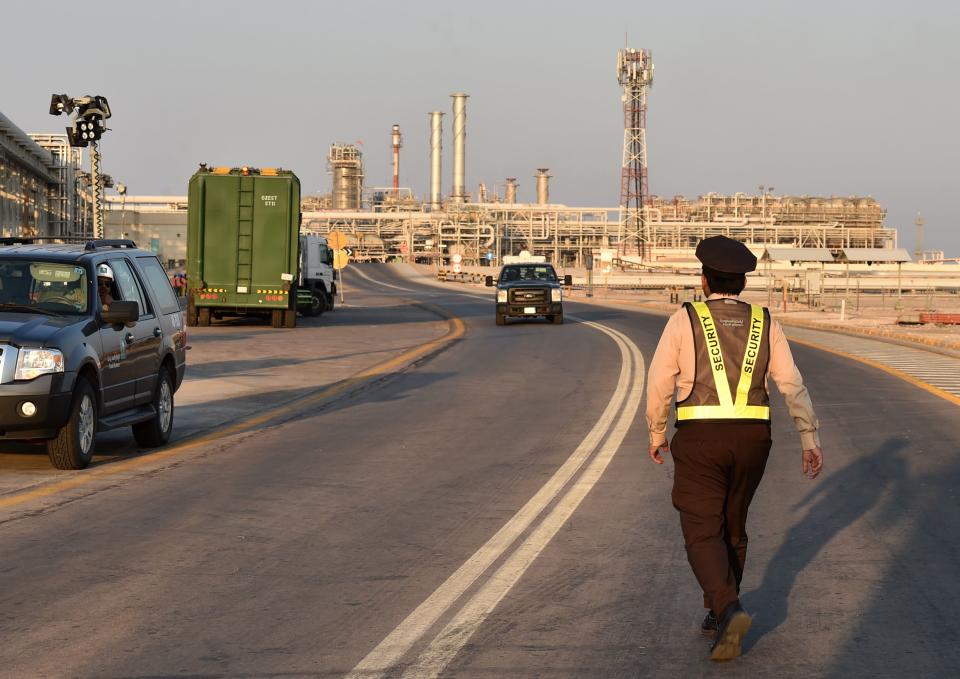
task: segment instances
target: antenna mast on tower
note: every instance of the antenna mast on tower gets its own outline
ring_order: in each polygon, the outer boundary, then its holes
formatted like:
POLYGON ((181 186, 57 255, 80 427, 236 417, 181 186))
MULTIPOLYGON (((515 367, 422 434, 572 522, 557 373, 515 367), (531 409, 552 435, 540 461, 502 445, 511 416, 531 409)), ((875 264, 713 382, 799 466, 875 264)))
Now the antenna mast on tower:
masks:
POLYGON ((644 261, 648 259, 651 240, 643 205, 649 194, 647 172, 646 131, 647 92, 653 81, 654 68, 651 50, 625 48, 618 51, 617 60, 618 83, 623 86, 624 138, 622 161, 618 249, 621 255, 634 248, 644 261))

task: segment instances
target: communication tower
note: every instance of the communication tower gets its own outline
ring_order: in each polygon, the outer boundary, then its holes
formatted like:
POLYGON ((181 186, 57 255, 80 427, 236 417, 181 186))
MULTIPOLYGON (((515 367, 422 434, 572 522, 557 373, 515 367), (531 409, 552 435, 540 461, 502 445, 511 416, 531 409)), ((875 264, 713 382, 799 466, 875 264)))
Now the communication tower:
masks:
POLYGON ((653 82, 654 69, 651 50, 626 48, 618 51, 617 60, 617 71, 618 83, 623 87, 624 139, 622 159, 618 249, 621 255, 636 250, 643 260, 648 258, 651 240, 644 210, 644 200, 649 196, 647 170, 646 129, 647 91, 653 82))

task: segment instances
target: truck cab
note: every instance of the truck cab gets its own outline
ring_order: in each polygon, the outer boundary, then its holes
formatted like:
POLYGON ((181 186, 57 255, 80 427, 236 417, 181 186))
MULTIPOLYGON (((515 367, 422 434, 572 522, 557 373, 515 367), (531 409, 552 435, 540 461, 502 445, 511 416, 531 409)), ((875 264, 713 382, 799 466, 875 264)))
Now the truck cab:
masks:
POLYGON ((528 318, 543 317, 555 324, 563 324, 563 294, 562 285, 572 285, 572 278, 568 275, 561 280, 552 265, 545 262, 528 261, 505 263, 496 280, 491 276, 487 276, 485 284, 489 287, 496 287, 496 325, 505 325, 508 318, 528 318))
POLYGON ((337 286, 337 273, 333 266, 334 261, 333 254, 326 237, 318 235, 300 235, 300 265, 299 294, 306 299, 300 306, 307 315, 319 315, 325 311, 333 311, 337 286))

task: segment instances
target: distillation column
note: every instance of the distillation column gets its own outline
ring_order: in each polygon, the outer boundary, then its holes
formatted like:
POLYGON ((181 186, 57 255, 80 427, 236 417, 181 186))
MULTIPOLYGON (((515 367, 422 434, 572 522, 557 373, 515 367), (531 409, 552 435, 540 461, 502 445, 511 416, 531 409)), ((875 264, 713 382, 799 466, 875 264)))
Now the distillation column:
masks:
POLYGON ((517 188, 518 184, 516 178, 511 177, 506 179, 505 194, 504 202, 507 204, 516 204, 517 188))
POLYGON ((332 210, 359 210, 361 206, 361 200, 363 188, 363 171, 362 154, 358 146, 350 144, 336 143, 331 146, 327 159, 330 171, 333 175, 332 198, 332 210))

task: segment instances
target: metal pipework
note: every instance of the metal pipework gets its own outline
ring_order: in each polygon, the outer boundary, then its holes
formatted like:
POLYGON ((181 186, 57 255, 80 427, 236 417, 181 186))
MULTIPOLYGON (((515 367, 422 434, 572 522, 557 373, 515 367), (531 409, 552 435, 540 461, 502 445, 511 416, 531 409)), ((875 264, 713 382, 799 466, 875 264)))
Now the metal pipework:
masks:
POLYGON ((400 160, 401 136, 399 124, 394 124, 392 128, 393 166, 393 188, 395 196, 399 196, 399 174, 400 160))
POLYGON ((517 179, 511 177, 506 179, 505 195, 504 202, 508 204, 516 204, 517 184, 517 179))
POLYGON ((431 169, 430 180, 430 204, 431 210, 439 210, 441 206, 442 187, 441 180, 442 158, 441 154, 442 148, 442 119, 443 113, 439 111, 429 112, 430 120, 431 169))
POLYGON ((466 100, 469 95, 462 93, 457 93, 450 95, 453 99, 453 181, 451 197, 454 203, 464 203, 466 198, 465 160, 466 116, 466 100))
POLYGON ((551 176, 548 173, 548 168, 538 168, 536 177, 537 204, 541 205, 545 205, 549 204, 549 180, 551 176))

